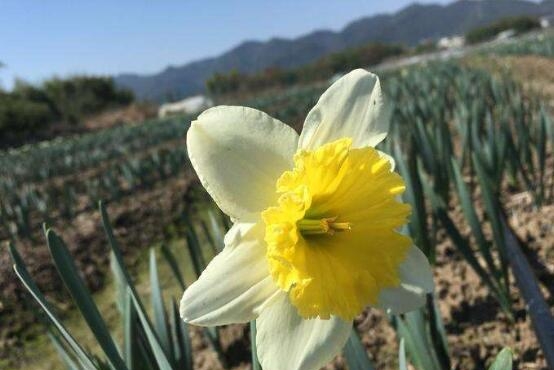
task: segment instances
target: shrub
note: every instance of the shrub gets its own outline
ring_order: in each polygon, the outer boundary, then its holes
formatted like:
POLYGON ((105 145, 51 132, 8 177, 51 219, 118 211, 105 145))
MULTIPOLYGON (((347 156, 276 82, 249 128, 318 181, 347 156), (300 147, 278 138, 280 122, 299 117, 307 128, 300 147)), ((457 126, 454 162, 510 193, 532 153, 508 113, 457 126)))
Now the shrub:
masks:
POLYGON ((31 130, 41 129, 56 119, 57 115, 46 102, 35 101, 4 93, 0 93, 0 131, 4 134, 9 132, 14 133, 18 133, 27 132, 31 130))
POLYGON ((488 25, 470 30, 465 37, 467 43, 472 44, 492 39, 501 32, 512 29, 517 33, 523 33, 541 27, 539 19, 535 17, 527 16, 519 16, 515 17, 511 17, 503 18, 498 21, 488 25))
POLYGON ((251 93, 275 87, 286 87, 291 86, 299 82, 306 83, 328 79, 335 74, 358 68, 377 64, 389 57, 399 55, 404 52, 404 48, 397 45, 390 45, 379 43, 372 43, 359 47, 351 48, 323 57, 312 63, 295 69, 283 69, 276 67, 271 67, 252 75, 241 74, 236 69, 227 74, 223 73, 215 73, 206 83, 207 90, 212 94, 219 95, 241 92, 251 93))

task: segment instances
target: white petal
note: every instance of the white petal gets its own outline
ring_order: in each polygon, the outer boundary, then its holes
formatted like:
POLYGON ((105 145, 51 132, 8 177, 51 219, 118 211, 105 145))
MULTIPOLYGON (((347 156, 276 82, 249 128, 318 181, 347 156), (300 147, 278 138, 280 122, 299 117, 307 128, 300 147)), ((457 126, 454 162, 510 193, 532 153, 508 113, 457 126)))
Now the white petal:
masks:
POLYGON ((234 219, 251 223, 259 213, 276 200, 275 188, 278 177, 286 170, 292 168, 292 159, 297 147, 298 136, 292 128, 260 111, 246 107, 226 106, 218 106, 205 111, 191 125, 187 134, 187 148, 190 159, 203 185, 222 210, 234 219))
POLYGON ((414 310, 425 304, 426 300, 426 294, 432 292, 434 287, 432 270, 425 255, 416 246, 412 246, 408 252, 406 260, 400 266, 399 270, 401 282, 400 286, 396 288, 388 288, 381 291, 379 297, 379 307, 395 314, 403 313, 414 310))
POLYGON ((352 322, 347 322, 335 317, 328 320, 313 319, 305 320, 298 315, 296 309, 290 302, 286 293, 283 292, 263 310, 256 322, 257 333, 256 338, 257 351, 260 362, 264 370, 316 370, 332 360, 343 348, 352 330, 352 322))
POLYGON ((299 147, 312 150, 326 143, 345 137, 353 138, 353 147, 375 146, 385 138, 388 130, 388 110, 383 108, 379 78, 373 74, 361 69, 357 69, 349 73, 338 80, 325 91, 314 108, 309 113, 305 121, 303 130, 300 136, 299 147))
POLYGON ((225 237, 226 247, 209 264, 197 281, 190 286, 185 292, 180 303, 180 313, 183 320, 192 324, 210 326, 247 322, 256 318, 267 302, 271 301, 271 297, 277 293, 278 289, 269 274, 265 254, 266 248, 263 239, 265 225, 261 224, 235 224, 225 237))

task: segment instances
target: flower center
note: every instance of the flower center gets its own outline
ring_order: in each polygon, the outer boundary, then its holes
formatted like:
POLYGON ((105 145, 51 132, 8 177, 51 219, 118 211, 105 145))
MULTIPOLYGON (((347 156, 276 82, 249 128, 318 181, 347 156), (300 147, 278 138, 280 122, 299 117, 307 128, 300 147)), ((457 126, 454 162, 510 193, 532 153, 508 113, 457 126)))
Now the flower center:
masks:
POLYGON ((301 234, 305 236, 310 235, 325 234, 332 235, 336 232, 351 231, 351 223, 347 222, 336 222, 337 217, 329 217, 331 218, 313 219, 304 219, 297 221, 297 226, 298 230, 301 234))
POLYGON ((379 292, 384 288, 399 286, 398 266, 403 262, 412 240, 396 231, 407 221, 410 210, 409 205, 401 203, 396 199, 405 189, 402 178, 391 170, 389 161, 372 148, 351 149, 351 139, 345 138, 324 145, 313 151, 299 151, 294 158, 294 169, 283 173, 277 182, 276 188, 279 198, 276 206, 270 207, 261 213, 266 226, 267 260, 272 277, 279 288, 289 293, 290 301, 304 318, 329 318, 332 314, 349 321, 360 313, 367 304, 377 304, 379 292))

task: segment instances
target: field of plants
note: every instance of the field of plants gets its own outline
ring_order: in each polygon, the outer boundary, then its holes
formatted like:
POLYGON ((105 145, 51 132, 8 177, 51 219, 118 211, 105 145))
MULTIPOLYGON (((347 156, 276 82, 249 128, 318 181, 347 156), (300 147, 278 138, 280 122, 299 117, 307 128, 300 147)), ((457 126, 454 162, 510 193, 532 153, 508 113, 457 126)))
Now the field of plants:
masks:
MULTIPOLYGON (((0 250, 0 357, 1 368, 41 368, 33 363, 33 346, 44 325, 59 362, 51 368, 86 369, 195 369, 260 368, 253 351, 255 325, 200 329, 181 322, 176 305, 181 293, 222 247, 222 239, 231 222, 216 208, 196 182, 187 154, 184 137, 192 117, 173 117, 34 145, 0 153, 0 239, 11 245, 0 250), (82 313, 81 327, 88 326, 93 334, 86 343, 63 322, 76 309, 82 313), (88 292, 110 290, 111 302, 105 305, 88 292), (146 290, 136 288, 146 278, 150 288, 146 290), (34 316, 37 301, 45 315, 34 316)), ((378 149, 391 154, 408 187, 404 199, 413 206, 408 232, 429 259, 435 274, 435 291, 420 310, 402 315, 390 315, 370 309, 356 319, 356 328, 339 358, 329 365, 329 369, 407 369, 430 370, 487 368, 504 347, 510 347, 517 369, 547 369, 548 353, 543 345, 554 339, 541 337, 541 325, 552 325, 548 320, 554 301, 554 228, 554 127, 551 109, 539 95, 508 74, 499 77, 484 70, 451 62, 438 62, 387 72, 379 77, 391 112, 391 133, 378 149)), ((299 130, 305 116, 328 85, 323 83, 295 88, 240 103, 264 111, 299 130)), ((498 48, 498 53, 552 55, 552 35, 498 48)), ((497 366, 510 357, 509 349, 497 357, 497 366)))

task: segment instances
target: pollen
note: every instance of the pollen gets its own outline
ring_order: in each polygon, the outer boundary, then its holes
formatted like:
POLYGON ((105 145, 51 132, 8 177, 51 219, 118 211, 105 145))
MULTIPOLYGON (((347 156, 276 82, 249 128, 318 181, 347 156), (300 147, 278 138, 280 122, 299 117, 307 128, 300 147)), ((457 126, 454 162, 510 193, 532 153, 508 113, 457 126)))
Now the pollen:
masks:
POLYGON ((397 231, 406 223, 410 212, 410 206, 400 202, 397 197, 406 189, 402 178, 392 171, 389 161, 372 148, 352 148, 352 139, 344 138, 324 145, 313 151, 300 150, 294 157, 294 168, 283 173, 276 183, 276 190, 279 195, 277 204, 262 212, 262 218, 266 226, 265 235, 268 265, 273 279, 281 290, 288 292, 290 300, 302 317, 327 319, 332 315, 350 320, 360 313, 367 304, 376 305, 381 289, 399 286, 398 266, 402 263, 411 244, 411 240, 397 231))

